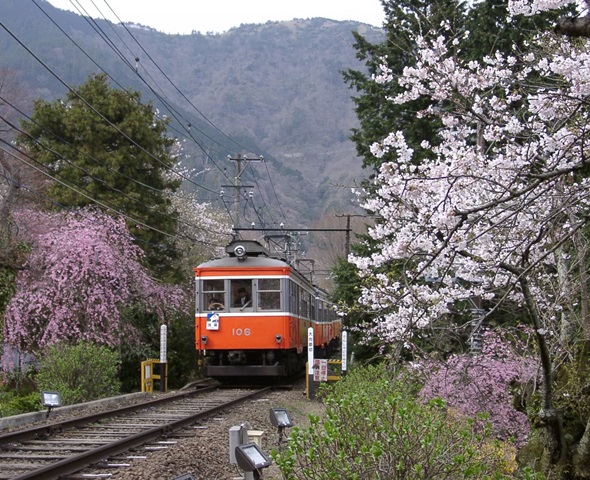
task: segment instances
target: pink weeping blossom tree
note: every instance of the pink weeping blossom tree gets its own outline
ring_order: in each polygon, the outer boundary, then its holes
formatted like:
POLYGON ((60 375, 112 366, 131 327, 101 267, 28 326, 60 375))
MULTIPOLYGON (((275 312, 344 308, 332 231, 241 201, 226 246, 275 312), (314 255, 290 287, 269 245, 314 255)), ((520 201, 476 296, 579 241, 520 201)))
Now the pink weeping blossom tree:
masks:
POLYGON ((478 355, 453 354, 443 362, 432 359, 421 362, 419 367, 423 373, 426 381, 419 395, 426 400, 439 397, 445 400, 449 408, 458 414, 475 418, 480 414, 487 415, 485 421, 490 422, 497 437, 505 441, 512 440, 517 447, 522 447, 527 441, 530 429, 526 411, 526 395, 513 396, 514 391, 522 390, 521 385, 534 385, 538 371, 538 362, 532 357, 524 357, 516 351, 525 347, 524 343, 518 341, 514 344, 496 331, 486 330, 483 334, 483 349, 478 355))
MULTIPOLYGON (((381 219, 370 231, 372 254, 350 256, 366 283, 359 301, 376 315, 372 334, 387 342, 410 342, 417 331, 429 328, 459 302, 479 297, 493 306, 490 314, 507 299, 525 308, 534 336, 542 374, 541 402, 535 420, 546 428, 548 464, 565 472, 576 470, 577 474, 590 471, 590 420, 582 437, 567 443, 561 414, 555 406, 554 383, 556 366, 566 359, 575 341, 590 342, 590 321, 585 257, 587 245, 583 235, 590 209, 590 182, 588 178, 590 151, 590 40, 559 35, 554 32, 537 32, 524 51, 496 52, 476 60, 465 60, 460 47, 470 32, 456 32, 444 21, 428 40, 416 32, 416 62, 395 77, 385 58, 376 82, 396 82, 405 89, 400 95, 382 100, 402 105, 419 98, 429 99, 429 108, 413 114, 440 120, 435 142, 421 144, 430 154, 424 161, 417 161, 402 131, 394 131, 371 147, 373 154, 384 161, 372 189, 358 192, 367 211, 379 214, 381 219), (402 265, 402 277, 387 274, 387 265, 402 265)), ((549 0, 509 0, 510 15, 532 15, 576 2, 549 0)))
POLYGON ((123 219, 114 218, 89 207, 72 212, 48 213, 30 210, 17 212, 15 216, 24 237, 30 242, 31 252, 24 269, 20 271, 17 279, 16 292, 7 307, 4 325, 4 336, 6 343, 32 353, 61 341, 76 342, 81 340, 111 346, 133 341, 135 333, 123 324, 121 312, 124 307, 135 305, 155 314, 164 323, 170 313, 186 307, 187 298, 180 288, 162 285, 155 281, 141 264, 142 252, 133 242, 123 219))

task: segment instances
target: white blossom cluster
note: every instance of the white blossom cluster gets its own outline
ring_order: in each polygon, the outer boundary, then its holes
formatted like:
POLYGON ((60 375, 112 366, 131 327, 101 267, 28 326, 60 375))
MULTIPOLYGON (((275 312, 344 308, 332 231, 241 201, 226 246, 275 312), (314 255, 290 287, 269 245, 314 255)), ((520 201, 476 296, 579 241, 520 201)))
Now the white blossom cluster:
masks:
MULTIPOLYGON (((405 92, 387 100, 401 104, 420 98, 430 98, 432 106, 418 114, 440 119, 437 145, 421 144, 432 153, 431 160, 416 161, 402 131, 393 132, 370 148, 374 155, 384 160, 373 191, 361 192, 365 209, 383 218, 369 233, 377 245, 370 256, 349 256, 366 282, 360 301, 379 316, 372 333, 386 340, 400 340, 417 328, 424 328, 445 314, 453 303, 478 295, 486 300, 505 295, 522 301, 518 282, 526 275, 539 307, 549 322, 560 312, 555 276, 561 247, 580 229, 588 209, 588 181, 580 171, 589 159, 590 126, 587 101, 590 90, 590 42, 544 34, 530 42, 528 51, 507 55, 500 53, 469 62, 462 60, 456 35, 448 32, 433 39, 417 36, 418 56, 415 66, 405 68, 401 77, 395 78, 384 57, 377 83, 398 82, 405 92), (403 265, 403 277, 394 279, 384 272, 390 264, 403 265)), ((511 1, 512 14, 529 14, 566 5, 567 1, 523 1, 511 1)))
POLYGON ((571 4, 575 4, 581 9, 585 8, 585 2, 573 0, 509 0, 509 11, 514 15, 525 15, 529 16, 537 14, 544 11, 554 10, 571 4))

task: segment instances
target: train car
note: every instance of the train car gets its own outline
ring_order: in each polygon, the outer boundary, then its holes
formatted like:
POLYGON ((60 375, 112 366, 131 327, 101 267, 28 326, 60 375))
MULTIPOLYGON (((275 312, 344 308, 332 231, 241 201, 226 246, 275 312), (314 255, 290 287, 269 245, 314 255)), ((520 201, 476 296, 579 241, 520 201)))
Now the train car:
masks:
POLYGON ((326 292, 318 288, 286 261, 270 255, 269 251, 256 241, 233 241, 226 249, 227 256, 204 263, 195 268, 196 293, 195 340, 197 349, 203 362, 203 374, 212 378, 257 376, 276 377, 290 375, 303 370, 307 359, 307 333, 310 326, 314 328, 315 355, 319 358, 329 355, 338 345, 340 333, 340 321, 328 304, 326 292))

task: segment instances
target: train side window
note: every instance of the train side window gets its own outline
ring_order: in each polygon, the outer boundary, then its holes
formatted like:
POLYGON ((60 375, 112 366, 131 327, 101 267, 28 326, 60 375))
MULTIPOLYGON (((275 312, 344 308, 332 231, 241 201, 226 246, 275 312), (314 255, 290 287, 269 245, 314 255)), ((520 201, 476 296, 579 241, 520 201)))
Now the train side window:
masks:
POLYGON ((281 290, 280 279, 258 279, 258 308, 261 310, 280 310, 281 307, 280 302, 280 294, 281 290))
POLYGON ((302 290, 300 297, 300 314, 303 318, 308 319, 312 319, 311 309, 312 311, 312 306, 311 301, 313 297, 308 291, 302 290))
POLYGON ((289 290, 290 294, 289 299, 289 312, 297 316, 299 313, 299 305, 298 301, 299 289, 298 285, 292 281, 289 282, 290 287, 289 290))
POLYGON ((214 280, 204 280, 203 283, 202 295, 203 295, 202 301, 203 309, 208 311, 213 310, 225 310, 225 293, 224 280, 220 279, 214 280))

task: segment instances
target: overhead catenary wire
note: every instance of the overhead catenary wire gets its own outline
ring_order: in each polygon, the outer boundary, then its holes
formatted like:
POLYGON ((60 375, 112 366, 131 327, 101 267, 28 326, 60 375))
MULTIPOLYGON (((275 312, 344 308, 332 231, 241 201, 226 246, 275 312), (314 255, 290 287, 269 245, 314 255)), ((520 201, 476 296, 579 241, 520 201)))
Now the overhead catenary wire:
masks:
POLYGON ((63 85, 89 108, 127 140, 136 146, 154 160, 162 165, 181 178, 201 188, 201 186, 195 183, 189 178, 166 165, 154 155, 136 142, 118 127, 114 124, 84 98, 73 88, 69 85, 21 41, 14 34, 0 19, 0 26, 30 54, 37 61, 45 68, 63 85))
MULTIPOLYGON (((215 166, 222 172, 223 170, 207 152, 202 145, 192 134, 191 128, 188 126, 193 124, 188 122, 178 110, 172 104, 153 88, 139 72, 139 58, 126 43, 113 26, 110 21, 106 20, 105 21, 136 61, 135 66, 128 60, 106 33, 81 5, 78 1, 78 6, 77 7, 72 0, 70 2, 74 7, 93 29, 117 55, 123 62, 148 88, 155 96, 171 113, 171 114, 185 130, 184 134, 189 136, 197 145, 215 166)), ((134 41, 147 56, 166 79, 183 97, 210 125, 235 144, 240 145, 229 137, 203 114, 178 88, 143 47, 124 24, 122 21, 122 25, 134 41)), ((88 57, 91 58, 71 37, 60 28, 70 41, 88 57)), ((203 131, 199 130, 202 135, 220 146, 225 147, 203 131)), ((154 78, 153 78, 146 69, 145 72, 161 91, 162 89, 154 78)), ((36 3, 35 3, 52 22, 57 25, 55 21, 36 3)), ((92 60, 96 65, 112 79, 113 77, 106 72, 104 68, 97 64, 92 60)), ((103 17, 104 15, 93 1, 92 3, 103 17)), ((170 125, 168 126, 179 133, 182 133, 170 125)))
MULTIPOLYGON (((109 38, 107 34, 102 30, 94 20, 90 19, 87 11, 81 7, 76 7, 71 0, 70 1, 82 16, 82 10, 88 15, 84 18, 106 43, 140 79, 150 90, 170 111, 176 113, 172 116, 177 120, 179 124, 185 127, 185 133, 188 133, 188 137, 196 143, 206 156, 216 167, 221 173, 225 175, 225 169, 222 169, 209 154, 200 142, 192 135, 191 122, 185 126, 186 121, 178 111, 171 104, 155 91, 142 75, 138 71, 125 57, 109 38), (178 119, 177 115, 181 117, 182 121, 178 119)), ((51 17, 44 9, 33 0, 35 4, 43 13, 60 31, 77 48, 93 63, 102 71, 117 85, 124 91, 128 91, 121 84, 100 65, 73 39, 51 17)), ((173 86, 202 117, 217 130, 234 143, 239 144, 230 138, 210 121, 180 90, 149 55, 129 30, 125 27, 127 31, 134 40, 146 54, 158 69, 173 86)), ((126 45, 113 26, 108 22, 111 28, 125 45, 131 54, 134 55, 130 47, 126 45)), ((220 146, 225 146, 200 130, 200 133, 213 142, 217 143, 220 146)), ((211 193, 216 193, 208 188, 201 185, 196 185, 211 193)), ((181 132, 171 125, 167 127, 180 134, 181 132)))
POLYGON ((123 27, 147 56, 160 72, 188 104, 209 124, 216 130, 235 145, 245 150, 248 149, 234 139, 230 137, 215 124, 199 109, 193 103, 178 87, 145 49, 133 34, 127 27, 125 23, 121 21, 117 14, 111 7, 107 0, 103 0, 107 6, 119 21, 123 27))
MULTIPOLYGON (((147 51, 127 27, 110 5, 107 0, 103 0, 107 6, 120 23, 120 24, 139 47, 142 51, 164 77, 190 106, 205 119, 205 121, 233 143, 247 151, 247 148, 241 144, 229 137, 203 114, 194 104, 178 87, 147 51)), ((172 111, 176 110, 171 108, 169 103, 164 101, 162 97, 156 92, 151 87, 141 76, 135 67, 135 71, 150 90, 172 111)), ((198 145, 221 172, 221 169, 217 164, 205 151, 198 141, 198 145)), ((133 56, 131 48, 125 44, 123 40, 118 34, 115 29, 111 26, 112 29, 133 56)), ((275 190, 275 198, 284 218, 285 216, 275 190)), ((91 0, 91 2, 95 7, 101 16, 106 17, 97 6, 95 2, 91 0)), ((274 192, 274 185, 272 185, 272 180, 268 171, 268 166, 266 166, 273 190, 274 192)), ((108 37, 101 29, 101 31, 106 38, 108 37)), ((215 140, 208 136, 207 137, 215 142, 215 140)), ((111 22, 105 20, 110 26, 111 22)), ((87 10, 84 10, 89 17, 87 10)), ((270 211, 267 205, 266 209, 270 211)), ((110 40, 108 43, 113 44, 110 40)), ((72 0, 69 1, 73 4, 72 0)), ((223 145, 216 142, 219 145, 223 145)))
MULTIPOLYGON (((115 213, 139 226, 143 227, 161 234, 167 237, 179 240, 188 240, 192 242, 215 247, 221 246, 215 243, 196 239, 186 236, 181 236, 167 232, 147 224, 128 214, 119 210, 104 202, 94 198, 86 192, 52 175, 44 169, 42 165, 25 152, 0 137, 0 142, 13 150, 17 151, 21 155, 17 155, 4 147, 0 146, 0 150, 45 176, 71 190, 95 204, 107 210, 115 213), (22 158, 23 157, 27 158, 30 162, 22 158)), ((61 208, 72 211, 78 211, 60 204, 60 203, 44 195, 45 198, 61 208)), ((166 248, 177 250, 172 246, 166 245, 166 248)), ((142 242, 151 244, 153 243, 144 241, 142 242)), ((133 237, 139 241, 143 240, 133 237)))
MULTIPOLYGON (((77 94, 77 97, 81 99, 84 102, 83 98, 78 94, 51 69, 45 62, 41 61, 37 55, 36 55, 25 45, 1 22, 0 21, 0 26, 2 26, 19 44, 42 65, 59 81, 75 94, 77 94)), ((270 173, 268 170, 268 166, 266 166, 267 172, 271 185, 273 191, 277 200, 277 205, 281 211, 282 215, 286 218, 283 211, 281 205, 279 200, 278 202, 278 196, 276 195, 276 191, 274 190, 274 186, 270 177, 270 173)), ((155 62, 149 54, 148 55, 146 51, 146 54, 150 60, 154 62, 154 63, 163 74, 164 74, 168 81, 170 81, 174 86, 177 91, 182 94, 184 98, 186 98, 179 88, 174 85, 172 81, 164 72, 155 62)), ((202 188, 212 193, 216 193, 212 190, 207 188, 193 182, 188 178, 186 176, 172 170, 175 174, 180 175, 183 179, 189 181, 187 182, 192 183, 199 188, 202 188)), ((259 209, 258 211, 254 205, 254 210, 257 216, 258 216, 258 220, 262 223, 264 223, 264 220, 260 215, 259 209)), ((124 136, 130 141, 136 145, 138 145, 136 143, 122 132, 119 129, 118 132, 124 136)), ((202 111, 201 113, 192 102, 189 101, 193 108, 198 111, 198 113, 202 115, 202 111)), ((133 37, 135 41, 139 44, 143 51, 145 52, 145 50, 139 43, 135 37, 133 37)), ((141 75, 140 76, 140 77, 145 84, 149 86, 149 85, 141 75)), ((107 44, 111 44, 114 42, 106 40, 107 44)), ((264 197, 259 197, 264 201, 262 202, 266 203, 264 197)), ((191 127, 190 123, 187 128, 190 132, 190 125, 191 127)), ((267 206, 266 209, 267 211, 271 212, 271 211, 267 206)), ((227 204, 225 201, 223 202, 227 209, 227 204)), ((62 28, 60 31, 65 34, 65 33, 62 28)), ((106 35, 103 31, 103 39, 106 35)), ((157 94, 158 93, 153 90, 153 89, 151 90, 155 93, 153 94, 157 94)), ((125 27, 131 36, 132 35, 126 27, 125 27)), ((211 158, 208 154, 209 153, 205 152, 208 157, 211 158)), ((97 112, 100 116, 100 112, 96 111, 96 109, 93 109, 97 112)), ((127 65, 130 66, 129 62, 127 62, 127 65)), ((105 119, 109 124, 108 119, 105 119)), ((197 141, 196 144, 200 145, 197 141)), ((257 184, 258 184, 258 180, 256 179, 257 184)), ((116 125, 112 127, 116 128, 116 125)), ((85 102, 87 105, 88 103, 89 102, 85 102)), ((192 137, 192 133, 190 136, 192 137)), ((211 159, 214 163, 213 159, 211 159)), ((84 53, 88 56, 85 52, 84 53)), ((183 124, 182 122, 179 123, 183 124)), ((230 137, 225 136, 228 138, 230 137)), ((79 45, 78 48, 80 48, 79 45)), ((199 147, 202 148, 202 146, 199 147)), ((110 9, 110 4, 109 7, 110 9)))
MULTIPOLYGON (((141 199, 132 197, 96 176, 92 174, 76 163, 70 160, 41 142, 34 138, 0 114, 0 119, 20 134, 28 137, 40 147, 48 151, 68 164, 84 173, 95 181, 103 184, 109 189, 120 194, 132 202, 143 206, 141 199)), ((92 160, 99 165, 120 176, 144 188, 150 189, 166 196, 175 196, 174 192, 166 192, 132 178, 119 172, 108 165, 105 164, 90 154, 81 151, 69 142, 53 132, 35 122, 34 123, 54 137, 60 142, 70 146, 79 154, 92 160)), ((179 222, 194 229, 201 230, 205 230, 202 226, 192 224, 183 220, 179 220, 179 222)), ((0 100, 4 101, 20 113, 22 112, 7 101, 0 95, 0 100)), ((225 235, 225 232, 206 230, 213 233, 225 235)), ((33 122, 31 118, 25 115, 26 118, 33 122)))

